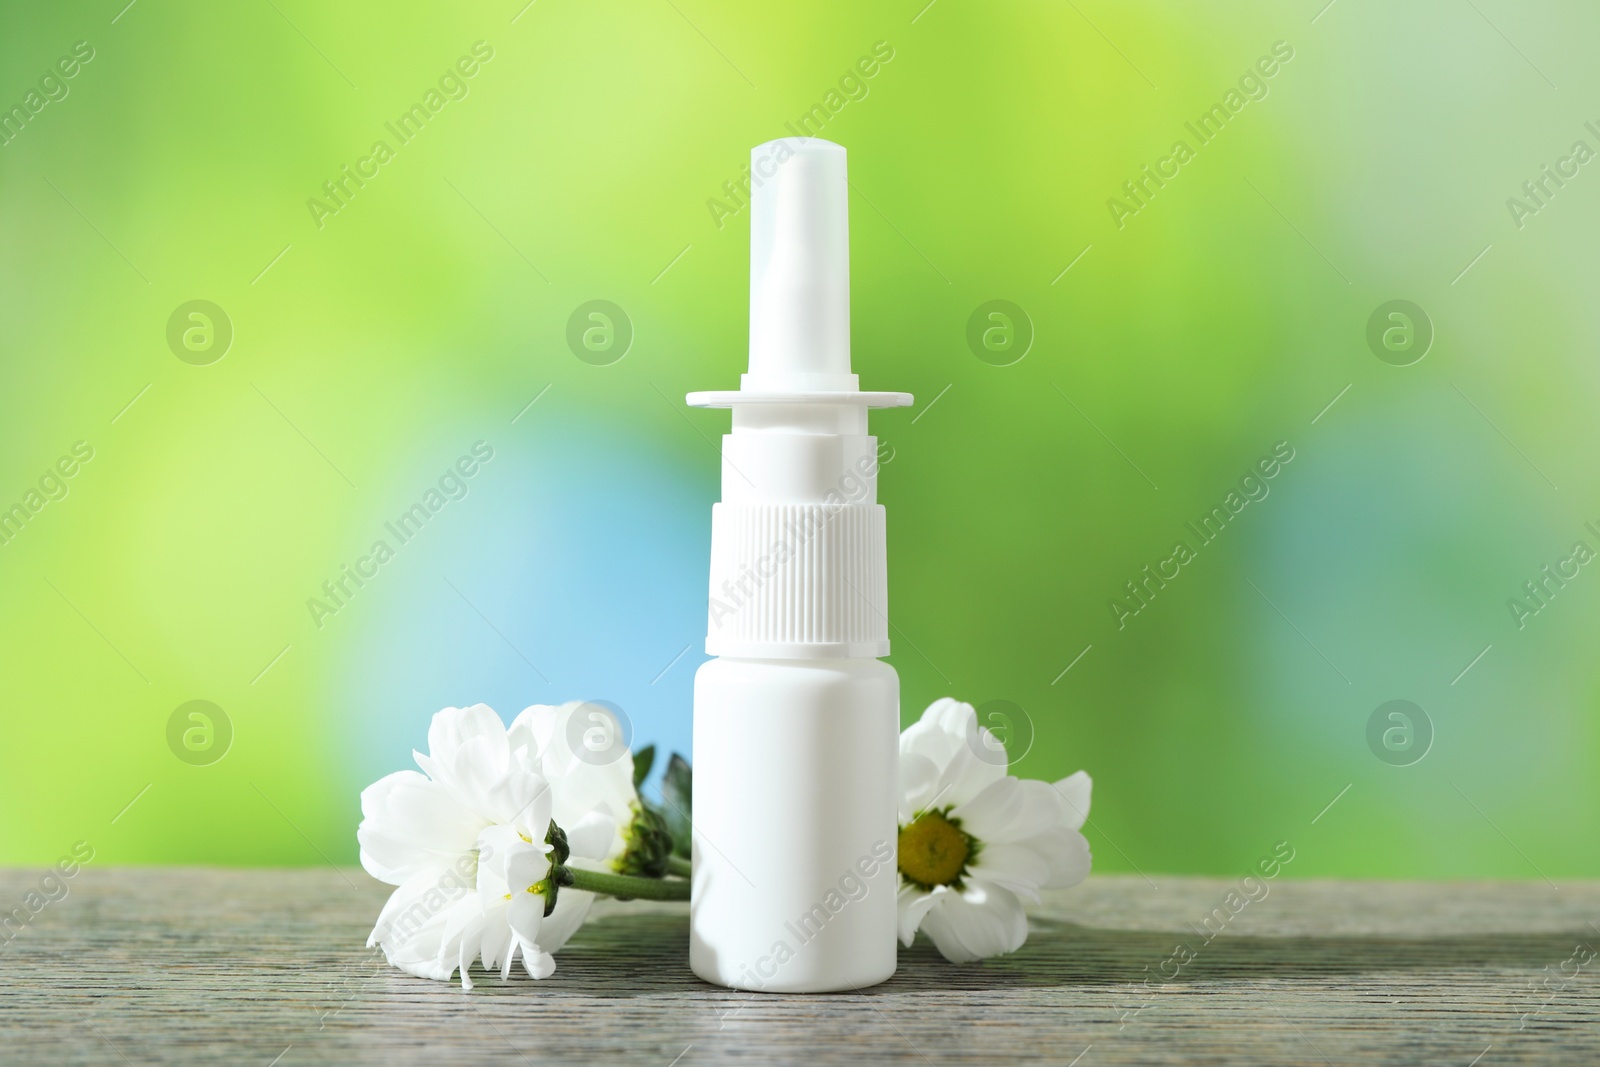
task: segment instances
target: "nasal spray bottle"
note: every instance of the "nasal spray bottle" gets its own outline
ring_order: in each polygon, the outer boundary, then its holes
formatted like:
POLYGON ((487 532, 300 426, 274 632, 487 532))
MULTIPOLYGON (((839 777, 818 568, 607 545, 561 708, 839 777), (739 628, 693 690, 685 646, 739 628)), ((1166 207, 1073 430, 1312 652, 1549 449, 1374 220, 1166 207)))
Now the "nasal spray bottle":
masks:
POLYGON ((690 393, 690 406, 732 408, 732 433, 722 438, 722 500, 713 508, 708 660, 695 675, 691 967, 707 982, 753 991, 820 992, 866 987, 891 977, 896 967, 898 676, 881 658, 889 653, 884 508, 876 502, 877 439, 868 435, 867 408, 911 405, 909 393, 861 392, 850 362, 846 149, 818 138, 775 140, 752 149, 750 332, 749 368, 737 391, 690 393))

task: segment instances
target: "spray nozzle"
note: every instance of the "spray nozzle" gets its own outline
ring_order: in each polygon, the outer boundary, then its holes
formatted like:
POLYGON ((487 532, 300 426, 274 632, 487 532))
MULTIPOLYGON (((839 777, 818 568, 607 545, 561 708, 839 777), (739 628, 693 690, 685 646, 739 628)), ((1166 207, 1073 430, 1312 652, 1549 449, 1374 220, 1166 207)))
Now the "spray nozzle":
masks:
POLYGON ((857 384, 850 367, 848 192, 845 149, 836 144, 809 137, 772 140, 752 150, 749 373, 744 384, 854 389, 857 384))
POLYGON ((912 397, 903 393, 862 393, 850 367, 848 190, 845 148, 818 138, 796 137, 774 140, 755 147, 751 155, 751 242, 749 363, 739 391, 698 392, 687 396, 690 406, 727 407, 742 403, 852 403, 875 407, 910 405, 912 397))

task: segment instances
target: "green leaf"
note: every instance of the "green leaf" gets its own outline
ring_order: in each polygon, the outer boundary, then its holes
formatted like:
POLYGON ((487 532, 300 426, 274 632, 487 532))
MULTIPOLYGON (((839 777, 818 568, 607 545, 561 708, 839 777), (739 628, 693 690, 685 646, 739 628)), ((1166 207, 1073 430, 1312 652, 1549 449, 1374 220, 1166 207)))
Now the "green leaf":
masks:
POLYGON ((679 754, 673 753, 664 773, 661 785, 665 820, 673 842, 673 854, 689 858, 691 852, 692 823, 691 818, 691 765, 679 754))
POLYGON ((655 744, 649 744, 639 749, 633 753, 633 787, 638 790, 649 774, 652 768, 655 754, 655 744))

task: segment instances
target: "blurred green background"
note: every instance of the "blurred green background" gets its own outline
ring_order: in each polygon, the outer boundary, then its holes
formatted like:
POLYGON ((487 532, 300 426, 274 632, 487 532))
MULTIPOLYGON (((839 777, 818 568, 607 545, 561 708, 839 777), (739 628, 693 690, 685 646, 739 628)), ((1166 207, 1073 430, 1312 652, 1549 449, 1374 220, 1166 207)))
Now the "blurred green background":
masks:
POLYGON ((1100 871, 1240 873, 1281 839, 1297 848, 1290 876, 1562 878, 1599 875, 1600 573, 1572 559, 1576 541, 1600 550, 1596 350, 1600 168, 1573 152, 1600 150, 1599 14, 1589 5, 1298 3, 823 3, 777 8, 701 0, 356 4, 108 2, 7 6, 0 48, 0 106, 11 109, 0 154, 0 508, 18 507, 0 545, 0 864, 45 864, 87 839, 98 863, 351 864, 360 787, 407 762, 437 707, 485 700, 509 718, 528 703, 604 697, 628 711, 637 740, 688 750, 691 682, 704 639, 709 518, 727 413, 685 409, 686 390, 734 387, 746 357, 748 217, 727 194, 755 146, 807 114, 851 153, 854 353, 864 387, 914 391, 916 408, 876 414, 889 519, 892 635, 906 721, 947 693, 987 706, 1028 776, 1095 775, 1092 843, 1100 871), (492 455, 405 545, 385 530, 477 446, 492 455), (567 343, 569 317, 593 299, 623 310, 627 349, 579 355, 567 343), (1209 544, 1190 529, 1276 447, 1292 458, 1209 544), (398 547, 332 615, 307 607, 381 538, 398 547), (1195 556, 1138 602, 1126 590, 1184 540, 1195 556), (214 704, 214 735, 181 737, 194 700, 214 704), (405 142, 385 125, 436 101, 405 142))

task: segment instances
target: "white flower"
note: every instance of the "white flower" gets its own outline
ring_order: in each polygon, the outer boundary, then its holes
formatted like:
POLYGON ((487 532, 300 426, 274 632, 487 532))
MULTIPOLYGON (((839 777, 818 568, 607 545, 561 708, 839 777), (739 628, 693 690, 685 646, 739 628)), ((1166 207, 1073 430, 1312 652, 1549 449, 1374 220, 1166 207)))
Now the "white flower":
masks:
POLYGON ((927 933, 941 953, 952 962, 968 962, 1018 949, 1028 936, 1023 900, 1037 902, 1039 890, 1070 887, 1082 881, 1092 865, 1088 844, 1080 830, 1088 814, 1092 785, 1082 770, 1053 784, 1007 776, 1005 763, 989 754, 1004 752, 998 741, 978 724, 973 706, 946 697, 932 704, 900 738, 899 931, 903 944, 910 946, 919 928, 927 933))
POLYGON ((383 909, 367 944, 379 944, 391 964, 417 976, 446 981, 459 969, 464 988, 472 988, 468 970, 475 958, 507 977, 518 954, 531 977, 545 978, 555 970, 551 954, 562 946, 585 918, 593 895, 569 891, 558 894, 555 909, 547 916, 552 862, 566 861, 560 842, 551 843, 553 817, 573 855, 597 864, 606 862, 619 834, 610 796, 583 771, 558 755, 545 762, 546 748, 559 752, 546 726, 560 720, 561 710, 537 706, 526 710, 508 730, 493 710, 482 704, 467 708, 446 708, 435 715, 429 730, 429 754, 413 753, 424 774, 405 770, 383 778, 362 792, 363 820, 358 830, 361 864, 375 878, 398 887, 383 909))
MULTIPOLYGON (((513 749, 523 744, 540 754, 540 771, 551 784, 554 797, 553 817, 571 836, 592 819, 605 818, 613 829, 608 839, 595 828, 593 841, 586 836, 584 849, 573 848, 574 865, 597 870, 611 870, 627 850, 629 829, 640 804, 633 782, 633 760, 614 715, 599 702, 573 701, 559 706, 533 705, 524 710, 509 728, 509 740, 513 749)), ((573 890, 574 900, 592 901, 594 895, 573 890)), ((564 903, 568 894, 564 891, 559 898, 564 903)))

